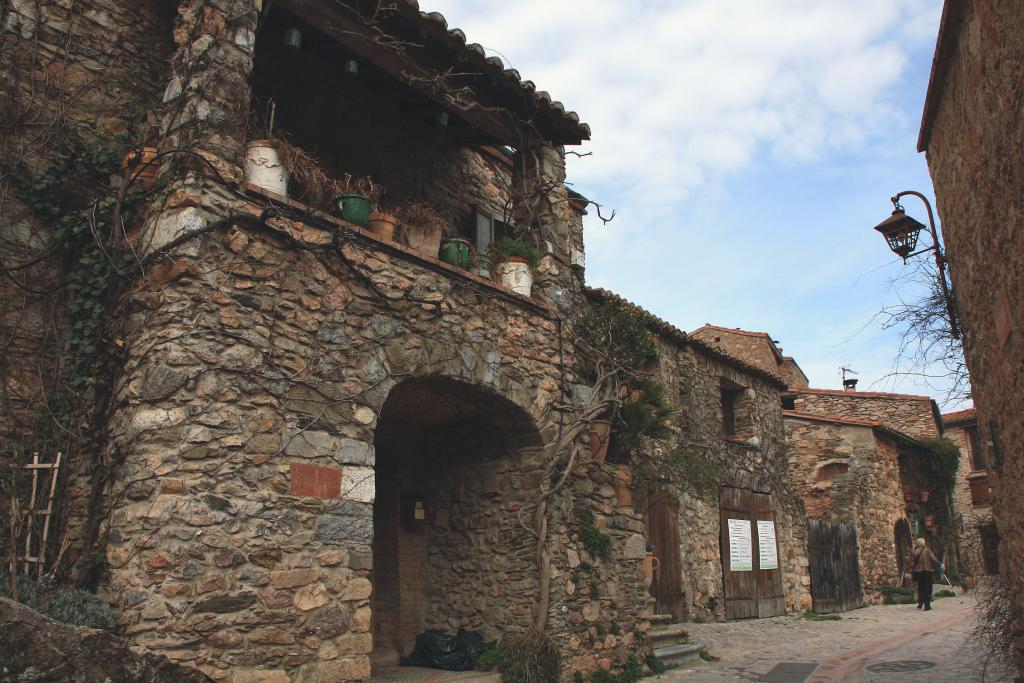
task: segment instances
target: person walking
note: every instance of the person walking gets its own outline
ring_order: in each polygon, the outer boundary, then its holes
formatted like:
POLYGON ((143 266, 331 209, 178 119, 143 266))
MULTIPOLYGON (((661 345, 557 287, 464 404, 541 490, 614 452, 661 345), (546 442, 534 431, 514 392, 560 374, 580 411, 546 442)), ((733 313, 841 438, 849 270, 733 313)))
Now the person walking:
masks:
POLYGON ((939 565, 937 558, 927 546, 924 538, 918 538, 915 543, 915 547, 911 554, 909 567, 913 580, 917 583, 918 593, 917 609, 931 610, 932 590, 934 577, 933 572, 939 565))

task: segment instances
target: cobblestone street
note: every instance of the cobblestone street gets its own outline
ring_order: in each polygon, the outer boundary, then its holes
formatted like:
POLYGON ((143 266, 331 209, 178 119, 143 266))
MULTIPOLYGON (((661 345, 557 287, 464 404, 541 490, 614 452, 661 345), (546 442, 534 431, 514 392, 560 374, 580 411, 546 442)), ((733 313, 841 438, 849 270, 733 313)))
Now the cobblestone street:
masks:
POLYGON ((845 613, 836 621, 814 621, 795 616, 711 624, 689 624, 691 640, 705 645, 709 653, 720 658, 717 662, 691 663, 670 671, 660 678, 673 683, 724 683, 728 681, 764 681, 774 683, 828 683, 851 682, 880 683, 960 683, 1013 681, 1012 675, 989 666, 986 672, 984 654, 969 639, 975 603, 972 596, 964 596, 962 604, 954 598, 937 599, 931 612, 918 611, 914 605, 873 606, 845 613), (810 665, 800 674, 785 675, 778 671, 769 674, 777 665, 789 663, 818 664, 809 676, 810 665))

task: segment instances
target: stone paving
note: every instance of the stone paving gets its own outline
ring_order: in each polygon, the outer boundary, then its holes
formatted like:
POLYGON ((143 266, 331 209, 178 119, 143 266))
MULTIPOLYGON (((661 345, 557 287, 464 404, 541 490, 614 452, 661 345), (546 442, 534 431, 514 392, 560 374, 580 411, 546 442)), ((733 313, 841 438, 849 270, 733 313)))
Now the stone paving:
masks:
POLYGON ((965 596, 962 602, 953 598, 938 599, 930 612, 918 611, 914 605, 875 606, 844 613, 839 621, 812 621, 799 616, 788 616, 757 620, 706 624, 688 623, 691 640, 703 643, 711 654, 721 658, 716 662, 697 662, 672 670, 660 677, 668 683, 723 683, 735 681, 759 681, 779 663, 816 662, 821 666, 809 677, 767 678, 780 683, 832 683, 845 682, 884 683, 999 683, 1013 681, 1012 675, 986 667, 984 654, 968 639, 975 603, 973 597, 965 596))

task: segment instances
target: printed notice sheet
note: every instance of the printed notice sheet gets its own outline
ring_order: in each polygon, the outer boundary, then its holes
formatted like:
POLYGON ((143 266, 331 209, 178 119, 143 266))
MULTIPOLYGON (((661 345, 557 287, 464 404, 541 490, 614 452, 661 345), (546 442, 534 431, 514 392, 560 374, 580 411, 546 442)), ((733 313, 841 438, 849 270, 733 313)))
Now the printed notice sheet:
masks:
POLYGON ((750 520, 728 519, 728 526, 730 561, 730 571, 752 571, 752 541, 750 520))
POLYGON ((778 569, 778 560, 775 529, 773 521, 758 520, 757 526, 759 549, 759 569, 778 569))

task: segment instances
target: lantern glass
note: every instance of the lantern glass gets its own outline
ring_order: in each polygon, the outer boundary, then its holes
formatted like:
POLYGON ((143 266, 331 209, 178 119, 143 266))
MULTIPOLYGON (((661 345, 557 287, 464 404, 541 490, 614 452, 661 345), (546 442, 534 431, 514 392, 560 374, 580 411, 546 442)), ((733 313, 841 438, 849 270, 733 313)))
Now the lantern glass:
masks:
POLYGON ((898 255, 905 259, 915 250, 920 232, 925 226, 911 217, 907 216, 902 209, 896 209, 889 218, 874 228, 884 236, 891 250, 898 255))

